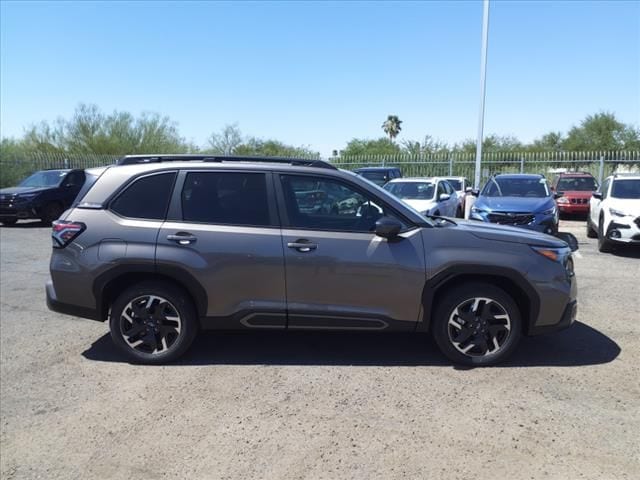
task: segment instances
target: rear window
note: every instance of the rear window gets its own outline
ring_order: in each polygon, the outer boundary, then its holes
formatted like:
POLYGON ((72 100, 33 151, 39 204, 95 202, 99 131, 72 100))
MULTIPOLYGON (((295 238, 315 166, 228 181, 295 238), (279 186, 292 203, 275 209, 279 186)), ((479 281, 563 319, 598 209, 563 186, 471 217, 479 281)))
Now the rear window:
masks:
POLYGON ((135 181, 111 203, 110 209, 119 215, 130 218, 160 220, 165 219, 175 177, 175 172, 170 172, 143 177, 135 181))
POLYGON ((188 221, 213 224, 255 226, 271 226, 265 174, 261 173, 229 172, 193 172, 187 174, 182 193, 182 206, 183 220, 188 221))
POLYGON ((557 183, 556 190, 561 192, 564 191, 593 191, 597 189, 597 183, 593 177, 561 177, 557 183))

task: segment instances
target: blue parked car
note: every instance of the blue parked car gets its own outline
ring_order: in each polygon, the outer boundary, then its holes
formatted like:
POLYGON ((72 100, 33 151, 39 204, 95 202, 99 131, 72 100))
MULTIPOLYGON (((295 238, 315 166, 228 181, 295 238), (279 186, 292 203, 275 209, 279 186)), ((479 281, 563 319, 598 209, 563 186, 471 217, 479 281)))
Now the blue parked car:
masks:
POLYGON ((554 235, 558 232, 559 215, 554 195, 550 190, 544 175, 524 174, 500 174, 491 177, 482 189, 471 210, 470 219, 525 228, 554 235))

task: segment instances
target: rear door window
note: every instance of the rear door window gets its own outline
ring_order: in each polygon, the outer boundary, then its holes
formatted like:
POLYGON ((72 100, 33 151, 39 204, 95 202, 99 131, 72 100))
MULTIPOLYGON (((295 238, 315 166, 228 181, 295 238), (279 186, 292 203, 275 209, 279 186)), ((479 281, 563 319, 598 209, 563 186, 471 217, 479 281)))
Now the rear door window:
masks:
POLYGON ((147 176, 137 179, 112 201, 110 208, 113 212, 123 217, 140 219, 161 220, 165 219, 168 206, 176 174, 172 172, 147 176))
POLYGON ((182 213, 184 221, 225 225, 254 226, 272 226, 270 215, 265 174, 248 172, 192 172, 187 174, 181 196, 182 200, 182 213))

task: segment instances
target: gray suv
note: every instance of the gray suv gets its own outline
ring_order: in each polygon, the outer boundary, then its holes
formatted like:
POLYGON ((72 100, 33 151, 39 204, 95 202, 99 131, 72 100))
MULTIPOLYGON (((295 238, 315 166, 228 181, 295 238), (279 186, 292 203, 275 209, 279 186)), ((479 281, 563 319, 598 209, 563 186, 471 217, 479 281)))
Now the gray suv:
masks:
POLYGON ((100 321, 109 320, 113 342, 131 361, 156 364, 175 360, 187 350, 200 329, 343 330, 430 332, 441 351, 454 362, 469 365, 492 365, 508 357, 521 337, 563 329, 575 322, 577 289, 571 252, 566 243, 554 237, 506 226, 423 216, 368 180, 321 161, 266 158, 182 156, 127 156, 116 165, 87 171, 88 179, 75 204, 52 226, 51 280, 46 285, 47 306, 54 311, 100 321))

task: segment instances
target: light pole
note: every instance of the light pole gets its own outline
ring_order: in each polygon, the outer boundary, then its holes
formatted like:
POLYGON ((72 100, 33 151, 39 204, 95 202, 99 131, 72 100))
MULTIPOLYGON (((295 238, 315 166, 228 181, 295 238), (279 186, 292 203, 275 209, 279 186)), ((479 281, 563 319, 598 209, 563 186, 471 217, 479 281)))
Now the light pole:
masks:
POLYGON ((489 16, 489 0, 483 0, 483 18, 482 37, 481 60, 481 85, 479 114, 477 139, 476 148, 475 171, 474 189, 480 189, 481 167, 481 163, 483 136, 484 118, 486 88, 486 74, 487 56, 488 38, 489 16))

